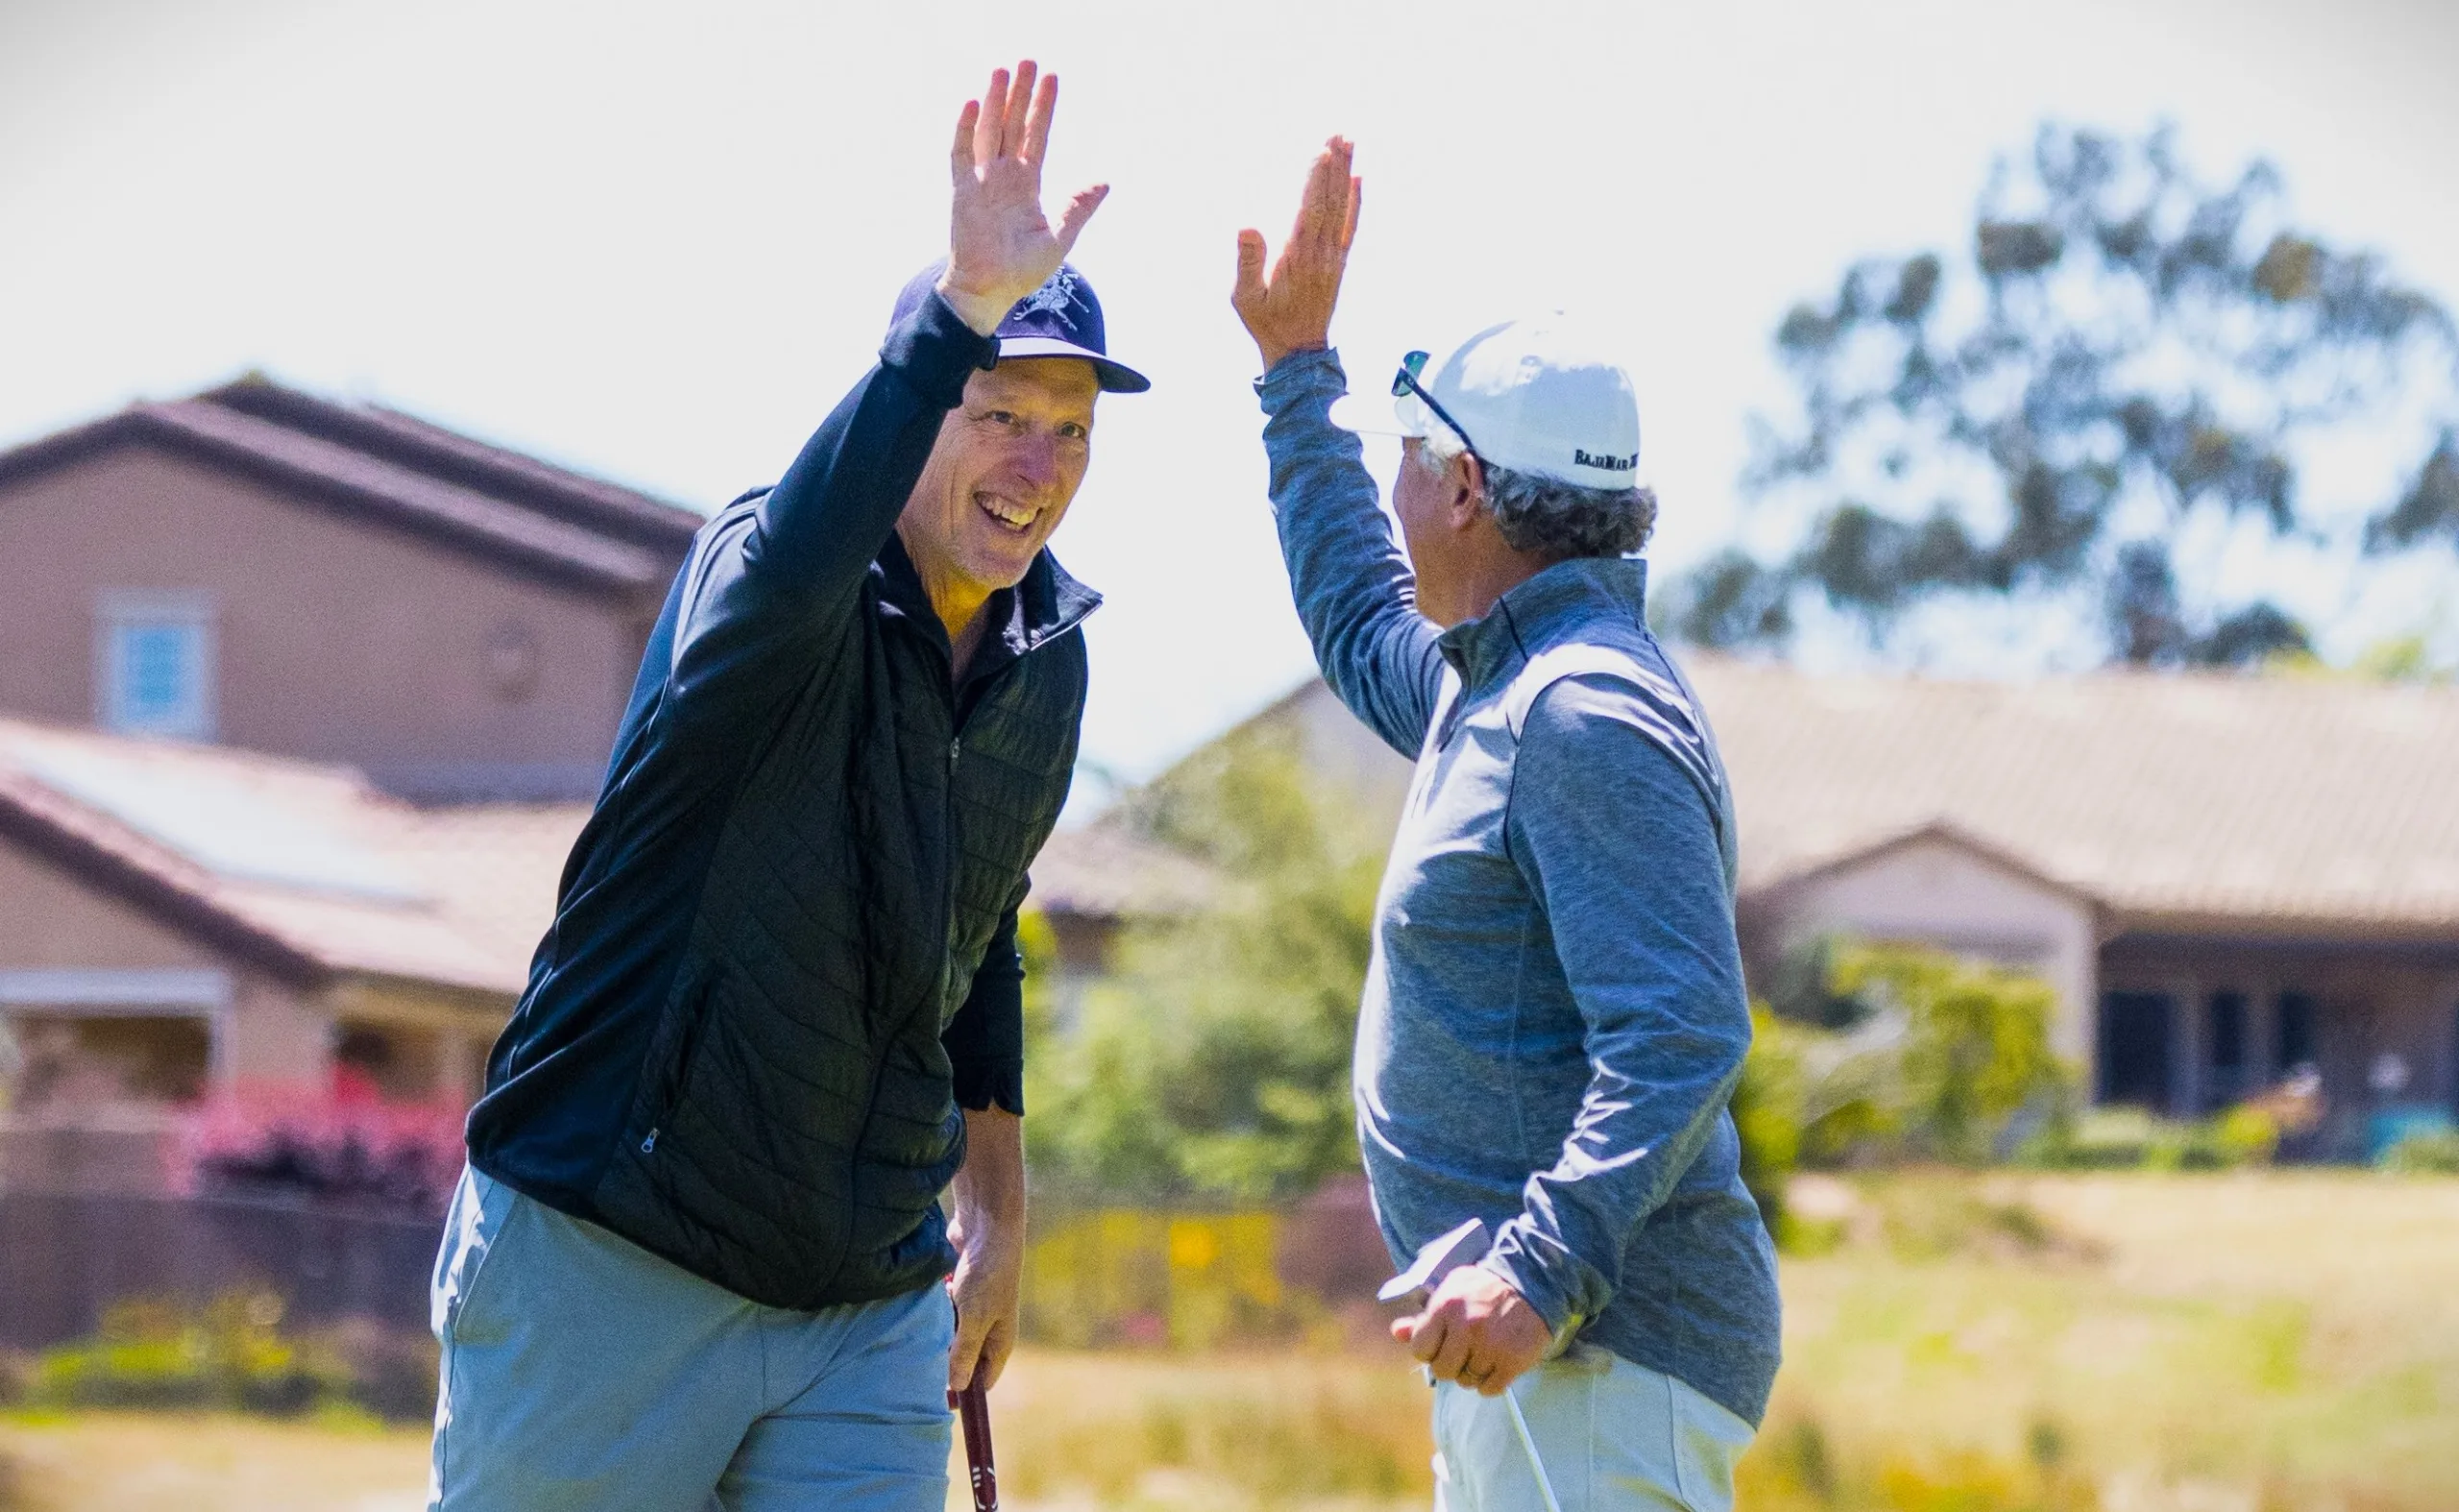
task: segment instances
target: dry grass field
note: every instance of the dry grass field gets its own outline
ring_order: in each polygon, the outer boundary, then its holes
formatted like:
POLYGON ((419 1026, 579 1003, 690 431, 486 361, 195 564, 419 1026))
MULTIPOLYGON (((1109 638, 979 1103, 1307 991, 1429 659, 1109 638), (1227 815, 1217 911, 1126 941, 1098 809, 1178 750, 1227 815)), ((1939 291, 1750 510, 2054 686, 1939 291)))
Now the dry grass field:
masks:
POLYGON ((1969 1480, 1975 1508, 2021 1505, 2401 1511, 2459 1507, 2459 1181, 2386 1179, 2349 1172, 1878 1183, 1849 1196, 1854 1238, 1825 1257, 1787 1262, 1788 1364, 1752 1475, 1761 1506, 1960 1506, 1946 1492, 1969 1480))
MULTIPOLYGON (((1799 1203, 1834 1248, 1786 1262, 1789 1363, 1767 1431, 1745 1470, 1745 1508, 1887 1508, 1913 1512, 2432 1512, 2459 1506, 2459 1183, 2335 1173, 2264 1175, 1920 1178, 1808 1183, 1799 1203)), ((1298 1352, 1223 1356, 1026 1353, 996 1397, 1005 1500, 1018 1508, 1136 1507, 1171 1512, 1424 1505, 1426 1390, 1390 1354, 1298 1352)), ((419 1505, 425 1435, 361 1427, 94 1414, 0 1423, 0 1451, 19 1462, 20 1501, 37 1512, 178 1507, 202 1512, 392 1512, 419 1505)))

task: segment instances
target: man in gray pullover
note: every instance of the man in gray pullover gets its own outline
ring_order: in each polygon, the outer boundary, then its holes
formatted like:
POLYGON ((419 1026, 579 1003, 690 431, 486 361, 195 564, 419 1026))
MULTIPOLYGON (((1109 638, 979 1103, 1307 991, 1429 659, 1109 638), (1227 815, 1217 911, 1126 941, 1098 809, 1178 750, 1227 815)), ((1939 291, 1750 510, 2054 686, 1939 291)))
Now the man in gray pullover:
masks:
POLYGON ((1335 694, 1418 768, 1382 885, 1355 1058, 1360 1137, 1380 1225, 1397 1260, 1473 1217, 1495 1235, 1483 1261, 1452 1271, 1395 1331, 1436 1377, 1437 1504, 1449 1512, 1537 1512, 1542 1495, 1508 1412, 1519 1406, 1564 1512, 1729 1508, 1733 1465, 1763 1416, 1780 1348, 1773 1249, 1739 1172, 1739 1141, 1727 1107, 1751 1034, 1733 923, 1734 827, 1726 778, 1699 700, 1643 622, 1644 544, 1656 502, 1636 481, 1640 425, 1627 378, 1554 316, 1490 328, 1438 361, 1411 353, 1391 387, 1404 452, 1392 498, 1407 554, 1391 540, 1351 419, 1332 414, 1347 383, 1327 335, 1359 205, 1349 143, 1335 139, 1314 164, 1293 236, 1267 276, 1263 237, 1241 232, 1234 306, 1259 347, 1273 504, 1299 611, 1335 694))

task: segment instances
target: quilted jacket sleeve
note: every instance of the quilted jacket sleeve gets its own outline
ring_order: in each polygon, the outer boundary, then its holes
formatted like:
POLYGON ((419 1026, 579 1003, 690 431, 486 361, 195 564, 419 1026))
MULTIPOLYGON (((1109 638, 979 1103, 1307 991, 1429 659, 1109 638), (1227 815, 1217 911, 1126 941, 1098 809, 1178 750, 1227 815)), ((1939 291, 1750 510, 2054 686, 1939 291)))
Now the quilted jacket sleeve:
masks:
POLYGON ((774 489, 731 507, 703 529, 685 571, 681 622, 672 643, 670 696, 688 719, 724 722, 775 697, 780 679, 809 668, 813 652, 840 639, 853 620, 868 567, 885 545, 935 445, 943 418, 962 399, 968 375, 996 358, 996 342, 973 331, 936 295, 889 334, 877 363, 821 424, 774 489))

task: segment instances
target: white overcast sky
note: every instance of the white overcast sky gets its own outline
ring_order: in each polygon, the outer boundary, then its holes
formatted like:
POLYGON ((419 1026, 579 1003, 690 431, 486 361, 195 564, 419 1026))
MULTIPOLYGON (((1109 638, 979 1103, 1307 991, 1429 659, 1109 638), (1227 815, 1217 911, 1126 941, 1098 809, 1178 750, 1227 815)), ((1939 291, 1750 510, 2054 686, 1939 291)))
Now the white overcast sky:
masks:
POLYGON ((943 244, 946 146, 956 109, 996 63, 1034 55, 1065 82, 1049 187, 1115 184, 1077 255, 1107 302, 1114 351, 1155 377, 1153 394, 1105 402, 1094 468, 1056 548, 1109 602, 1092 622, 1088 759, 1139 777, 1309 671, 1264 512, 1252 354, 1225 304, 1235 229, 1285 230, 1310 151, 1333 131, 1357 139, 1368 207, 1337 335, 1362 386, 1379 383, 1397 355, 1522 310, 1567 306, 1618 333, 1642 391, 1647 473, 1665 500, 1658 564, 1678 570, 1728 535, 1746 412, 1781 399, 1766 337, 1790 301, 1826 291, 1855 256, 1960 242, 1992 154, 2024 147, 2045 115, 2130 132, 2174 119, 2189 162, 2217 179, 2259 152, 2282 166, 2298 218, 2335 240, 2382 251, 2404 278, 2459 304, 2459 4, 2081 0, 2043 4, 1337 4, 1127 5, 356 4, 273 0, 0 0, 0 444, 257 367, 312 389, 384 402, 706 508, 772 477, 873 353, 894 289, 943 244))

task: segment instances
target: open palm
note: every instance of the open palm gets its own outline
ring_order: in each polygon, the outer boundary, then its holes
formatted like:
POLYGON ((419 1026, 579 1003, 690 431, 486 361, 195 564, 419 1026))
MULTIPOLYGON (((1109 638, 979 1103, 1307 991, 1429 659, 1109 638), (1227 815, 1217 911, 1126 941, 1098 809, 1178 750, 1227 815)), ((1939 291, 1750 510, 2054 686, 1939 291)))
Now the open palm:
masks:
POLYGON ((1019 62, 1012 79, 1006 69, 995 70, 982 100, 967 102, 960 115, 952 153, 953 205, 949 265, 939 286, 943 296, 971 328, 987 334, 1015 303, 1032 294, 1054 274, 1108 191, 1105 183, 1075 194, 1054 231, 1041 207, 1041 175, 1057 96, 1057 76, 1036 77, 1036 64, 1030 60, 1019 62))
POLYGON ((1265 270, 1266 241, 1260 232, 1251 229, 1238 232, 1236 280, 1232 294, 1232 306, 1256 343, 1267 373, 1288 353, 1325 348, 1362 204, 1362 182, 1352 174, 1353 147, 1346 138, 1333 137, 1312 165, 1294 228, 1268 278, 1265 270))

